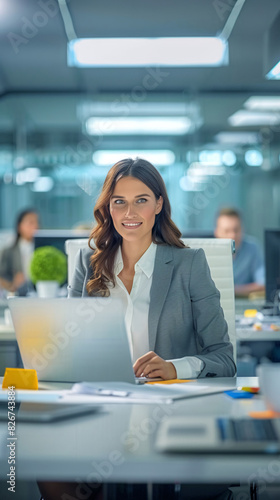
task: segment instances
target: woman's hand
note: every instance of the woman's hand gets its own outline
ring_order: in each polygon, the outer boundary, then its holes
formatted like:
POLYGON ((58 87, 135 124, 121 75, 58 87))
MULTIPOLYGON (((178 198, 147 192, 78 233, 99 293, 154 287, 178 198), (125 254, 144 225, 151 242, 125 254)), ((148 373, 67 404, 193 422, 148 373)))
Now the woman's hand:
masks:
POLYGON ((164 380, 174 379, 177 378, 177 373, 175 367, 172 362, 165 361, 152 351, 151 351, 137 359, 133 366, 136 378, 137 377, 143 376, 151 378, 161 378, 164 380))

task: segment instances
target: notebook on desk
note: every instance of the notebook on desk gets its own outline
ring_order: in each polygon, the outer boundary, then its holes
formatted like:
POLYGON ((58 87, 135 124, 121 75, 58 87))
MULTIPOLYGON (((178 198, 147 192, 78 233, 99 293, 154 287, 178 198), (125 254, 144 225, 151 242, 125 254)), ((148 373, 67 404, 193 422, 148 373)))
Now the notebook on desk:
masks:
POLYGON ((268 454, 279 453, 280 449, 280 419, 266 419, 236 418, 224 417, 218 418, 209 416, 205 417, 198 416, 194 417, 173 416, 163 421, 160 426, 157 434, 156 447, 158 451, 171 452, 200 453, 266 453, 268 454))
POLYGON ((119 381, 133 383, 140 383, 150 379, 140 378, 136 379, 134 375, 125 323, 125 317, 122 302, 110 297, 104 298, 60 298, 54 299, 20 298, 15 297, 8 300, 11 312, 17 340, 24 367, 36 369, 39 381, 52 382, 73 382, 87 381, 96 382, 119 381))

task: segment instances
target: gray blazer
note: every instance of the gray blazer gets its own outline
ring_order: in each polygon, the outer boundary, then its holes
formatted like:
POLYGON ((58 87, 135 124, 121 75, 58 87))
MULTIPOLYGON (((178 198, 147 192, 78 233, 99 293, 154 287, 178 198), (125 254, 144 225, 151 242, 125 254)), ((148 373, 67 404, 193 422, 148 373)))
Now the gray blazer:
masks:
MULTIPOLYGON (((196 356, 204 362, 204 367, 199 376, 201 377, 226 376, 234 376, 236 369, 233 357, 233 348, 229 339, 227 326, 220 303, 220 294, 213 282, 203 249, 178 248, 166 245, 157 245, 150 297, 150 304, 148 321, 149 329, 149 348, 164 359, 174 359, 186 356, 196 356)), ((75 272, 69 292, 69 297, 83 297, 88 296, 86 285, 92 274, 89 260, 93 251, 89 249, 81 249, 77 256, 75 272)))
POLYGON ((21 256, 20 251, 18 244, 13 246, 3 249, 2 253, 0 257, 0 277, 8 281, 12 282, 15 276, 19 272, 23 272, 21 256))

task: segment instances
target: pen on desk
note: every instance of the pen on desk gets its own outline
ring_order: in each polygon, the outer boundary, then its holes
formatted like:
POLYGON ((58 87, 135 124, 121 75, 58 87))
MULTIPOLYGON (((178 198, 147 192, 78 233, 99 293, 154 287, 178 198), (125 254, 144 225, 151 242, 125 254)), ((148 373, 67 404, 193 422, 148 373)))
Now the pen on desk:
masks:
POLYGON ((131 396, 131 392, 118 390, 105 389, 101 388, 92 388, 88 389, 86 388, 82 390, 72 390, 68 392, 68 395, 77 395, 84 396, 82 395, 102 396, 125 397, 131 396))
POLYGON ((103 389, 99 388, 101 389, 95 389, 91 391, 90 390, 90 394, 98 395, 122 397, 126 397, 130 395, 132 393, 125 391, 115 390, 103 389))

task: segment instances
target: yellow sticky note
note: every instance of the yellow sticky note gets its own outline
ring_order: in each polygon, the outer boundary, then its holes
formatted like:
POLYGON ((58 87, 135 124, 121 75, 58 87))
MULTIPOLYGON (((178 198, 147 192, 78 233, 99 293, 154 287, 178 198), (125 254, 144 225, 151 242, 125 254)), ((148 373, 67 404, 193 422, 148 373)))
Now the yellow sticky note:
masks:
POLYGON ((244 312, 244 317, 248 318, 252 318, 256 316, 257 312, 257 310, 255 309, 246 309, 244 312))
POLYGON ((13 385, 16 389, 29 389, 38 390, 38 381, 36 369, 7 368, 6 367, 3 381, 2 388, 5 389, 13 385))

